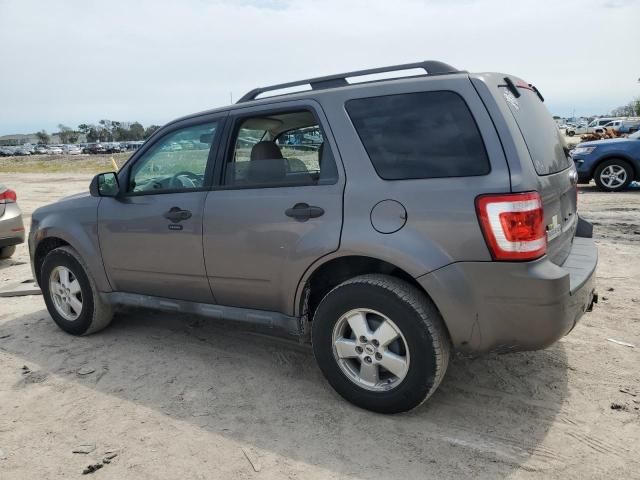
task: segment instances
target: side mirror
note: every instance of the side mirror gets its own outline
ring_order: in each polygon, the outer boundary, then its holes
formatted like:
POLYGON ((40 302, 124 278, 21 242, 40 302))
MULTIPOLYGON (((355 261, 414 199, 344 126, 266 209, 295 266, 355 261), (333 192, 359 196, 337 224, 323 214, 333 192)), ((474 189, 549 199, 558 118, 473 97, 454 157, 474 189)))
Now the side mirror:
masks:
POLYGON ((93 177, 89 187, 90 194, 95 197, 116 197, 120 192, 117 176, 115 172, 109 172, 105 173, 100 173, 93 177))

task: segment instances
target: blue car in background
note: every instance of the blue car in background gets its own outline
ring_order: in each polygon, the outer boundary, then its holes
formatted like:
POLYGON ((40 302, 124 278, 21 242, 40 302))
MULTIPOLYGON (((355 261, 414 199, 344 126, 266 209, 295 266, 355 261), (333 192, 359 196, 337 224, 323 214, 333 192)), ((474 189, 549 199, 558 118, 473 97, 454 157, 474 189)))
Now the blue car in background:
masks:
POLYGON ((620 191, 628 187, 631 182, 640 179, 640 130, 625 138, 609 139, 582 143, 570 152, 578 173, 578 183, 588 183, 593 178, 598 188, 604 191, 620 191))

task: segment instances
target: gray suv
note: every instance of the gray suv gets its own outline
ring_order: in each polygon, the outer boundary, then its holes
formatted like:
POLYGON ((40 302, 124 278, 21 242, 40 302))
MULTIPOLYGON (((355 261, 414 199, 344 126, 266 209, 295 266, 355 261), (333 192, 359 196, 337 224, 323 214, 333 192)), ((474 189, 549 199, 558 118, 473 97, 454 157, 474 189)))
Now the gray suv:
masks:
POLYGON ((406 411, 426 401, 443 379, 452 350, 469 355, 543 349, 568 333, 596 299, 594 283, 597 253, 589 224, 577 215, 576 173, 562 138, 537 88, 513 76, 495 73, 470 74, 440 62, 429 61, 311 79, 256 89, 243 96, 237 104, 184 117, 161 128, 133 155, 119 172, 96 175, 88 191, 34 211, 29 241, 33 269, 51 316, 61 329, 78 336, 93 333, 107 326, 118 306, 137 306, 233 320, 311 343, 320 369, 338 393, 360 407, 387 413, 406 411), (403 70, 421 68, 426 73, 402 78, 403 70), (372 81, 373 73, 397 77, 372 81))

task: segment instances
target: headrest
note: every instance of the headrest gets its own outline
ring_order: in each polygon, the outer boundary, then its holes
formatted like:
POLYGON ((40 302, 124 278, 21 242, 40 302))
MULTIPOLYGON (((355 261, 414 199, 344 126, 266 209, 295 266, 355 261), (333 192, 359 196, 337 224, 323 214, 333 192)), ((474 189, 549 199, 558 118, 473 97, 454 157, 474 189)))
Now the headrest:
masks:
POLYGON ((251 151, 250 158, 251 161, 258 160, 279 159, 283 158, 282 154, 278 146, 274 142, 270 141, 261 141, 254 145, 251 151))

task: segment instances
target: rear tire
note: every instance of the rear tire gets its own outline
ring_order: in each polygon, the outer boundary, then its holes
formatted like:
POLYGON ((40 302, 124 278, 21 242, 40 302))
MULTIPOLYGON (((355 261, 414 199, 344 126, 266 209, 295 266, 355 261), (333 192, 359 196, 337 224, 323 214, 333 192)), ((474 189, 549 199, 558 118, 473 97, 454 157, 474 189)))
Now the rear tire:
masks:
POLYGON ((77 252, 72 247, 64 246, 50 251, 45 258, 40 272, 40 285, 47 308, 52 318, 61 329, 73 335, 87 335, 98 331, 108 326, 114 316, 111 306, 102 300, 86 265, 77 252))
POLYGON ((597 185, 600 190, 613 192, 625 190, 633 179, 633 169, 629 163, 621 159, 611 159, 603 162, 597 167, 594 173, 594 179, 597 185))
POLYGON ((381 274, 369 274, 350 279, 337 286, 324 297, 316 310, 312 324, 312 344, 317 363, 330 384, 343 398, 360 407, 380 413, 399 413, 417 407, 431 396, 442 380, 447 369, 450 353, 450 341, 441 317, 434 304, 419 290, 403 280, 381 274))
POLYGON ((16 246, 14 245, 12 246, 11 246, 0 248, 0 260, 7 259, 9 258, 14 254, 16 250, 16 246))

